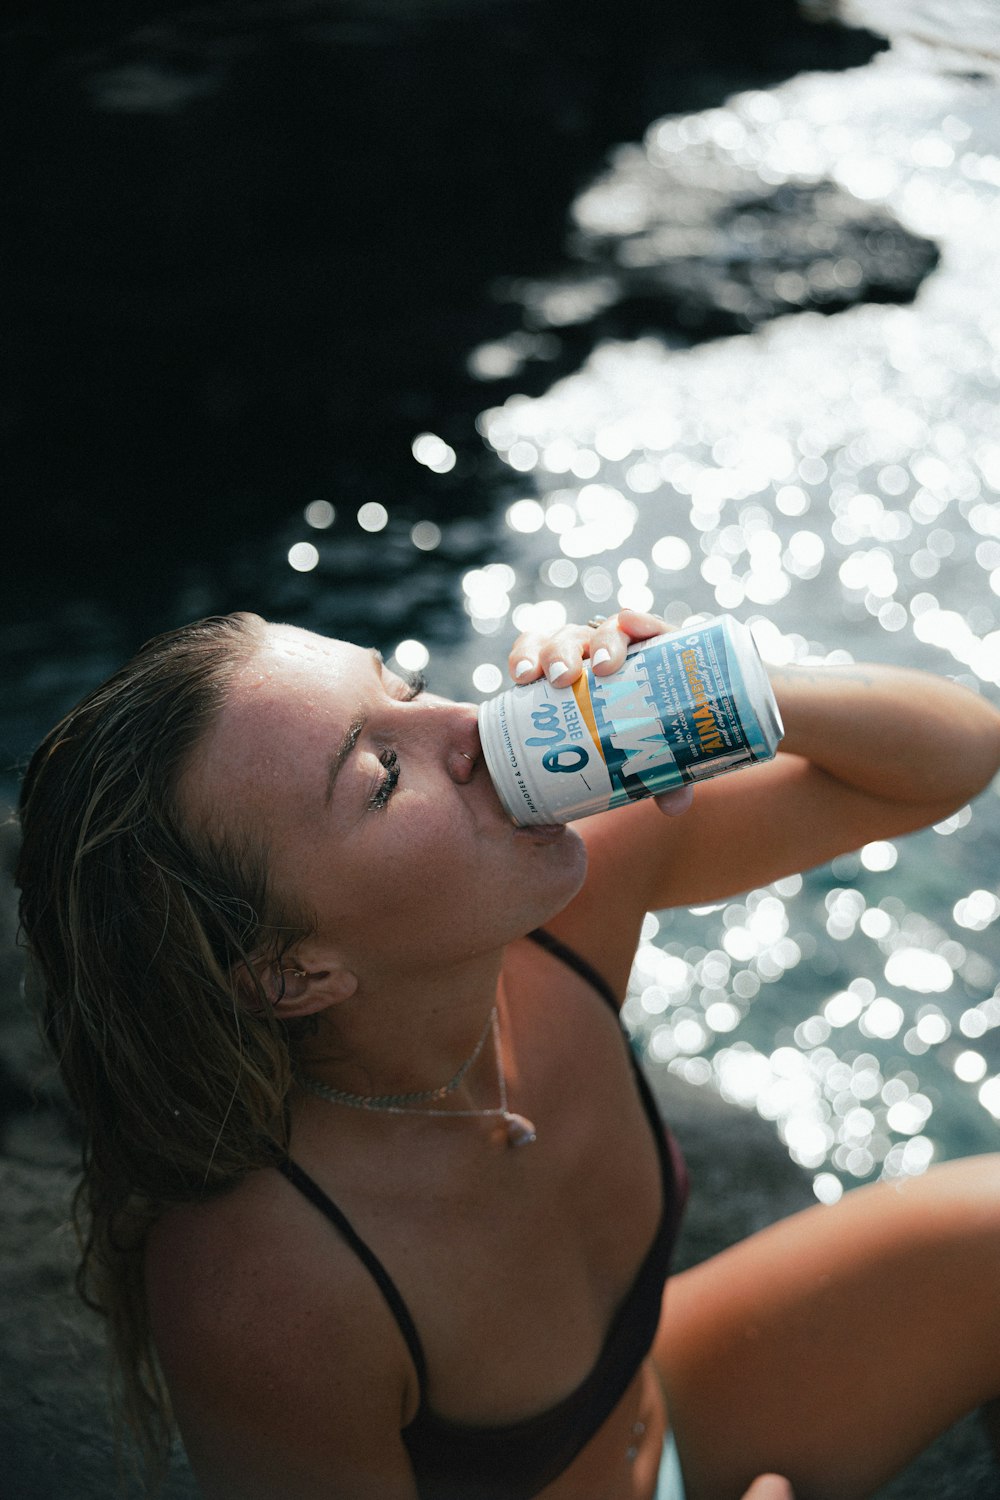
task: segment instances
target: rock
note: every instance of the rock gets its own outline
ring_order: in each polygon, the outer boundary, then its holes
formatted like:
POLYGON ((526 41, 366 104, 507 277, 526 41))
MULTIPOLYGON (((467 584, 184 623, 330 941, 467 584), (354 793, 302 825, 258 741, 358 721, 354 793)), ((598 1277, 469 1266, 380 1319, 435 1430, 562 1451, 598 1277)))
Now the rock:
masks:
POLYGON ((807 310, 831 314, 862 302, 909 302, 940 259, 935 243, 904 228, 889 212, 866 203, 829 181, 785 184, 771 191, 747 190, 746 174, 691 151, 651 162, 645 149, 627 146, 619 151, 612 171, 583 194, 575 207, 579 226, 569 245, 579 264, 553 278, 511 282, 499 290, 502 299, 520 303, 531 329, 559 328, 565 340, 571 328, 586 325, 587 337, 623 338, 659 329, 691 341, 745 332, 777 316, 807 310))
POLYGON ((68 1119, 65 1097, 54 1067, 47 1054, 34 1015, 23 994, 23 957, 17 945, 17 900, 13 882, 18 836, 16 823, 10 810, 0 809, 0 1152, 10 1150, 10 1131, 20 1131, 26 1120, 30 1139, 35 1122, 41 1132, 65 1136, 61 1122, 68 1119))
POLYGON ((708 1089, 692 1087, 663 1068, 651 1067, 649 1074, 661 1112, 682 1147, 691 1180, 691 1194, 675 1259, 677 1271, 696 1264, 778 1220, 815 1203, 810 1176, 792 1162, 770 1125, 753 1112, 728 1104, 708 1089))
MULTIPOLYGON (((5 1209, 0 1230, 0 1262, 3 1266, 0 1312, 4 1334, 0 1365, 0 1449, 3 1453, 4 1494, 14 1500, 105 1500, 115 1494, 116 1460, 107 1407, 103 1332, 99 1320, 83 1308, 70 1289, 76 1246, 68 1220, 75 1173, 65 1166, 0 1159, 0 1189, 5 1209)), ((180 1453, 161 1500, 194 1500, 198 1492, 180 1453)), ((143 1490, 135 1481, 123 1487, 123 1496, 138 1497, 143 1490)))

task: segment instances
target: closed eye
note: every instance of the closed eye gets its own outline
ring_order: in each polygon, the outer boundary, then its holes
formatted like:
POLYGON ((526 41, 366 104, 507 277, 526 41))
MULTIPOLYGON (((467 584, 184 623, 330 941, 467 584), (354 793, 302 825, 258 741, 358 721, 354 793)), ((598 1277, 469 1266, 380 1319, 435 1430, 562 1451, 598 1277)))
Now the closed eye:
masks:
POLYGON ((402 701, 412 701, 418 697, 426 690, 426 680, 422 672, 403 669, 398 674, 404 684, 406 690, 402 701))
MULTIPOLYGON (((400 780, 401 768, 396 750, 387 748, 378 755, 379 762, 384 772, 376 788, 369 798, 368 805, 370 809, 377 811, 383 810, 387 805, 400 780)), ((404 690, 398 701, 405 702, 412 702, 425 691, 426 681, 421 672, 403 669, 394 674, 401 682, 404 690)))
POLYGON ((379 762, 385 773, 369 800, 369 808, 378 811, 386 807, 399 781, 401 771, 396 750, 385 750, 379 754, 379 762))

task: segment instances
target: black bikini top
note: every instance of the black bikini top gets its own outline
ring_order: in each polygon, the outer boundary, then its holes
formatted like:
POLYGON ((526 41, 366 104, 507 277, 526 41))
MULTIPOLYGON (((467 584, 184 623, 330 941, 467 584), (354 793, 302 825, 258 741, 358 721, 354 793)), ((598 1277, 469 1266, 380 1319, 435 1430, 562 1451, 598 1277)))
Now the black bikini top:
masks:
MULTIPOLYGON (((529 1500, 560 1476, 604 1423, 625 1392, 650 1350, 658 1324, 663 1291, 687 1193, 687 1175, 678 1148, 661 1123, 652 1095, 624 1034, 641 1099, 657 1145, 662 1177, 663 1205, 655 1236, 629 1290, 615 1312, 595 1365, 576 1389, 550 1409, 529 1418, 501 1426, 470 1426, 437 1416, 427 1403, 427 1368, 422 1343, 405 1302, 385 1267, 337 1206, 299 1165, 287 1157, 278 1163, 279 1169, 336 1227, 373 1276, 407 1344, 418 1377, 420 1401, 416 1414, 402 1432, 420 1500, 529 1500)), ((580 955, 541 929, 529 934, 533 940, 584 978, 618 1014, 618 1007, 609 985, 580 955)))

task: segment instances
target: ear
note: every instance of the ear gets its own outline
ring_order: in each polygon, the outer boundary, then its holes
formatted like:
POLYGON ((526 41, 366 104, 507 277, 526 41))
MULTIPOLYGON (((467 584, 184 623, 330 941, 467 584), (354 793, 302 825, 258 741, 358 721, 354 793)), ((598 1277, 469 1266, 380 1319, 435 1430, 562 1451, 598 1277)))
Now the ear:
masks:
POLYGON ((244 969, 240 986, 252 1004, 259 1006, 258 984, 262 987, 269 1003, 279 1018, 290 1019, 320 1012, 354 994, 358 984, 357 976, 335 960, 326 959, 322 962, 313 962, 306 958, 287 955, 279 961, 262 963, 254 969, 255 984, 244 969))

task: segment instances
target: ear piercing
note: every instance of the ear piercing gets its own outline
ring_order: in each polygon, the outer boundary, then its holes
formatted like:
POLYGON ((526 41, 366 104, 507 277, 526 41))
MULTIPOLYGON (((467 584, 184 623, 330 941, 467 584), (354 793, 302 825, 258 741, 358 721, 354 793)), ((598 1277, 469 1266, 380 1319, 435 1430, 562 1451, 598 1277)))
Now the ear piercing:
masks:
POLYGON ((280 982, 280 987, 278 992, 271 1002, 275 1008, 285 999, 286 990, 286 975, 291 975, 296 978, 302 979, 308 976, 305 969, 291 966, 279 967, 277 972, 280 982))

